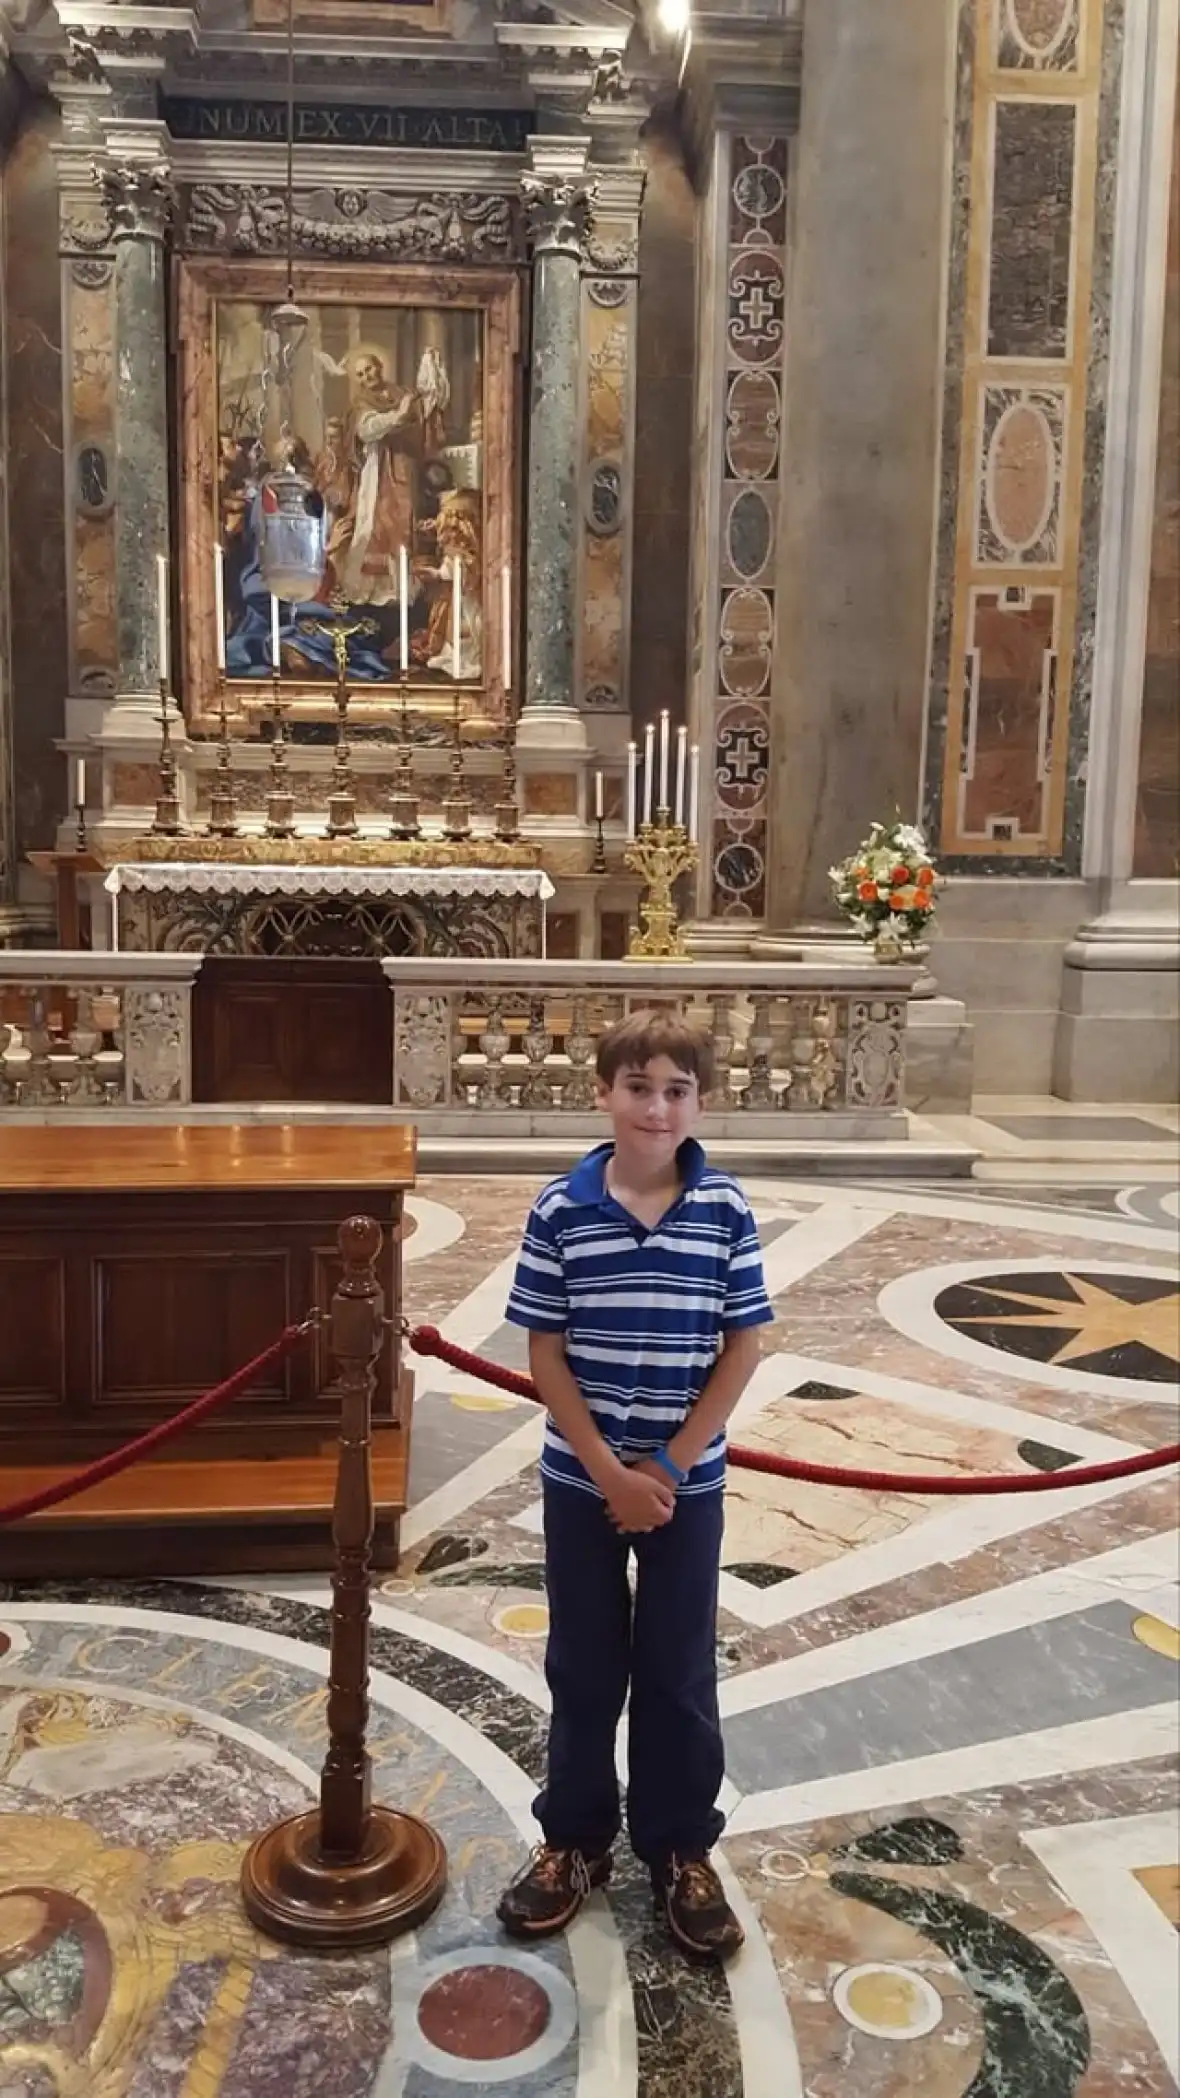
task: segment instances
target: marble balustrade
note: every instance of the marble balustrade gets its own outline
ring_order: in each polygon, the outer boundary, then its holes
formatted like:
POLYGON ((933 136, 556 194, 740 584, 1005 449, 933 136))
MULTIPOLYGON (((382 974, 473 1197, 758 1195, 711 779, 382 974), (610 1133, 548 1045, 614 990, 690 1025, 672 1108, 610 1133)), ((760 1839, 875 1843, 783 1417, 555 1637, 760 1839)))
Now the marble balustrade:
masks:
POLYGON ((68 1111, 95 1107, 156 1109, 183 1106, 191 1100, 191 987, 202 961, 199 955, 125 956, 104 953, 7 950, 0 954, 0 1110, 68 1111))

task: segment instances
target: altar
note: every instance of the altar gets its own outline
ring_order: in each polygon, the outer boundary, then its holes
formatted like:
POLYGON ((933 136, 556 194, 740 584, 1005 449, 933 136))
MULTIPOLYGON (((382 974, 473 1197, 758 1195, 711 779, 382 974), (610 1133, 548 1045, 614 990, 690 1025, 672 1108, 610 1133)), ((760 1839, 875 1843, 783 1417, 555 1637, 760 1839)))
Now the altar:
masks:
POLYGON ((483 960, 545 958, 545 903, 555 892, 543 869, 526 865, 317 864, 308 854, 278 864, 270 855, 260 863, 188 858, 182 840, 177 858, 166 861, 120 860, 109 871, 104 886, 112 900, 111 947, 137 953, 200 951, 212 956, 297 958, 470 957, 483 960))

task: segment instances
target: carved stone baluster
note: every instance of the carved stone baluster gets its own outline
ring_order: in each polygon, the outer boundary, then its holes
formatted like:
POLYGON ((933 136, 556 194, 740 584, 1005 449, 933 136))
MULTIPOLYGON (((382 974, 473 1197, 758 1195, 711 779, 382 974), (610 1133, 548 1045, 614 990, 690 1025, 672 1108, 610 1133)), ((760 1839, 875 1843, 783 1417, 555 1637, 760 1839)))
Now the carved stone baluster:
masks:
POLYGON ((775 1106, 771 1058, 773 1047, 771 1024, 771 999, 764 995, 755 995, 753 1020, 747 1040, 748 1083, 743 1096, 745 1108, 752 1110, 769 1109, 775 1106))
POLYGON ((100 1036, 99 1045, 93 1055, 93 1069, 95 1085, 105 1105, 110 1105, 123 1098, 126 1063, 123 1035, 122 1001, 117 990, 104 986, 93 997, 91 1011, 93 1026, 100 1036))
POLYGON ((715 1065, 713 1104, 716 1111, 726 1112, 736 1104, 733 1084, 732 1065, 734 1042, 729 994, 715 994, 710 997, 709 1002, 712 1012, 712 1043, 715 1065))
POLYGON ((69 1046, 78 1059, 81 1098, 93 1100, 97 1092, 93 1059, 102 1038, 93 1021, 93 993, 83 986, 77 993, 77 1011, 74 1025, 69 1034, 69 1046))
POLYGON ((837 1056, 836 1052, 837 1008, 830 999, 821 997, 815 1000, 812 1007, 812 1031, 814 1042, 809 1081, 812 1106, 821 1109, 828 1107, 837 1083, 837 1056))
POLYGON ((42 1100, 54 1097, 50 1078, 49 1056, 52 1043, 52 1030, 47 1010, 46 995, 40 991, 34 991, 31 997, 29 1025, 26 1038, 31 1057, 27 1075, 30 1100, 42 1100))
POLYGON ((520 1044, 528 1061, 528 1069, 521 1086, 520 1100, 523 1107, 543 1109, 553 1105, 553 1085, 545 1064, 553 1049, 553 1038, 546 1025, 546 999, 543 993, 529 998, 529 1024, 520 1044))
POLYGON ((504 1063, 511 1046, 511 1039, 503 1020, 503 996, 493 993, 488 995, 485 1027, 478 1039, 486 1061, 480 1084, 480 1105, 487 1110, 508 1104, 509 1073, 504 1063))
POLYGON ((593 1068, 595 1051, 595 1040, 589 1024, 589 1001, 583 993, 573 997, 571 1022, 566 1035, 566 1048, 570 1069, 563 1087, 561 1106, 568 1111, 583 1111, 593 1107, 595 1102, 595 1085, 593 1068))
POLYGON ((812 1060, 816 1045, 810 1026, 811 1002, 803 998, 792 998, 789 1003, 788 1038, 787 1049, 790 1080, 787 1107, 794 1112, 806 1112, 811 1108, 810 1077, 812 1060))

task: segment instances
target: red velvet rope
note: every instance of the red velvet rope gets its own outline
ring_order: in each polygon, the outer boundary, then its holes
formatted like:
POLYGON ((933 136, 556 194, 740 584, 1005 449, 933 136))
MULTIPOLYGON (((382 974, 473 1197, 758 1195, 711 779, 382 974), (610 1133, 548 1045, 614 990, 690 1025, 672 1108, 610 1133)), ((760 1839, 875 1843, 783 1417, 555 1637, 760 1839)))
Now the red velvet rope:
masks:
MULTIPOLYGON (((1088 1466, 1071 1466, 1049 1473, 961 1476, 863 1471, 816 1464, 731 1444, 728 1459, 734 1467, 817 1484, 874 1490, 941 1495, 1007 1494, 1055 1490, 1105 1482, 1155 1471, 1180 1462, 1180 1443, 1159 1449, 1088 1466)), ((437 1357, 455 1368, 523 1398, 537 1400, 538 1395, 531 1379, 445 1341, 436 1328, 427 1324, 408 1331, 408 1344, 420 1355, 437 1357)))
POLYGON ((274 1343, 221 1383, 191 1403, 178 1414, 65 1479, 0 1509, 0 1527, 12 1524, 75 1497, 137 1463, 249 1387, 267 1369, 284 1358, 311 1329, 307 1324, 288 1326, 274 1343))

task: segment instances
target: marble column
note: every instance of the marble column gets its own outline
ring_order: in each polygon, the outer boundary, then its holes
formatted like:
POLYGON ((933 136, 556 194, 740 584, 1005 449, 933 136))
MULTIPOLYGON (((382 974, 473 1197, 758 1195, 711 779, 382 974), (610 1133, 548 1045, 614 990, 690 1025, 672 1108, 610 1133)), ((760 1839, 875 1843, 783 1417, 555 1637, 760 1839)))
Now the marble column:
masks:
POLYGON ((113 219, 115 248, 117 481, 116 534, 117 704, 149 698, 158 705, 159 680, 169 669, 159 658, 156 557, 169 551, 169 531, 165 236, 171 205, 171 186, 167 168, 161 162, 114 158, 103 170, 103 182, 113 219))
POLYGON ((914 816, 918 806, 935 513, 941 342, 940 316, 955 10, 915 0, 828 0, 805 11, 800 132, 792 162, 794 206, 789 280, 782 496, 776 570, 778 631, 771 688, 770 863, 766 909, 768 933, 832 925, 827 867, 855 845, 874 817, 914 816))
MULTIPOLYGON (((517 739, 522 747, 585 748, 587 733, 574 701, 574 652, 577 600, 578 502, 582 245, 590 203, 590 187, 576 164, 548 168, 538 163, 534 141, 535 169, 522 177, 526 222, 534 259, 529 408, 529 452, 526 541, 527 604, 524 692, 517 739)), ((566 163, 585 163, 585 152, 561 142, 566 163)))

